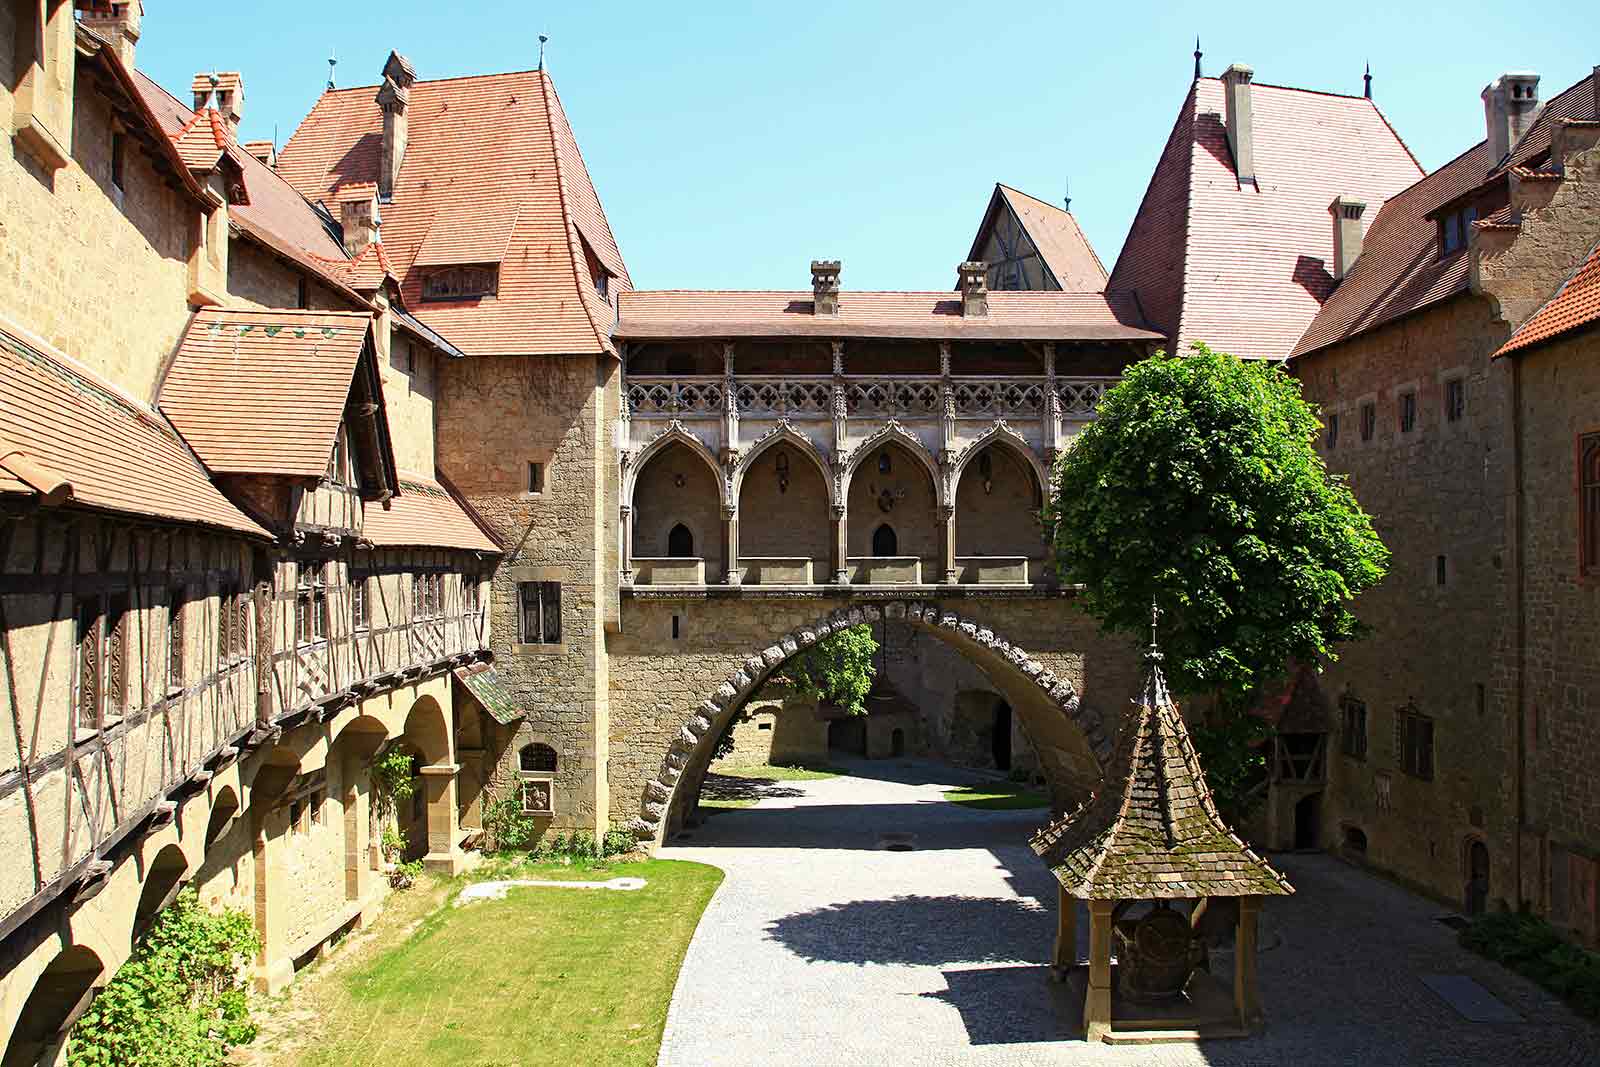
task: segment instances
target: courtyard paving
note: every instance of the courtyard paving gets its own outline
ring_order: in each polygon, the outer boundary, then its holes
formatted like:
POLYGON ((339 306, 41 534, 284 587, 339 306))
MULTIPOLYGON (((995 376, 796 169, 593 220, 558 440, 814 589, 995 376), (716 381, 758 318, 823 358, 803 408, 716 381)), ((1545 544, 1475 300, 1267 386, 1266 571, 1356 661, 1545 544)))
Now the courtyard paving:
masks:
POLYGON ((747 809, 722 811, 660 852, 662 857, 711 863, 728 872, 691 941, 675 992, 658 1062, 665 1067, 736 1065, 972 1064, 1311 1065, 1600 1064, 1600 1033, 1529 982, 1457 947, 1454 930, 1436 921, 1445 909, 1326 856, 1274 856, 1299 892, 1267 906, 1260 970, 1268 1030, 1251 1040, 1137 1047, 1090 1045, 1075 1036, 1077 1008, 1046 971, 1056 919, 1054 882, 1024 843, 1044 811, 976 812, 942 800, 942 790, 975 777, 953 768, 910 760, 849 763, 852 776, 785 784, 784 794, 747 809), (1521 1017, 1521 1022, 1470 1023, 1422 981, 1437 974, 1472 977, 1521 1017), (889 851, 884 835, 915 835, 912 851, 889 851))

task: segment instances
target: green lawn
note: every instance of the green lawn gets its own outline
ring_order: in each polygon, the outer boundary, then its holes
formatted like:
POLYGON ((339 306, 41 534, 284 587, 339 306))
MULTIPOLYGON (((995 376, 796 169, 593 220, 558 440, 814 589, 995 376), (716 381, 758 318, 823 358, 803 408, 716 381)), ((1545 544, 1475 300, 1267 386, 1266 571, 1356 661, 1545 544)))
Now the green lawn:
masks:
POLYGON ((740 767, 718 764, 711 773, 749 779, 762 779, 780 781, 797 781, 818 780, 836 777, 849 773, 846 769, 825 765, 793 765, 789 766, 757 765, 740 767))
MULTIPOLYGON (((648 886, 635 892, 539 888, 512 889, 507 899, 433 908, 366 956, 294 985, 277 1010, 310 1017, 307 1034, 278 1063, 300 1067, 509 1067, 526 1064, 654 1064, 679 966, 700 916, 723 874, 715 868, 686 862, 651 860, 597 865, 495 864, 494 876, 600 880, 619 875, 644 877, 648 886)), ((405 909, 391 903, 394 921, 405 924, 405 909)), ((481 871, 462 881, 486 880, 481 871)))
POLYGON ((796 795, 797 790, 776 784, 782 782, 817 780, 835 777, 848 773, 844 769, 823 765, 797 765, 785 766, 763 765, 732 766, 718 763, 708 772, 701 791, 699 806, 703 809, 734 809, 751 807, 764 796, 781 796, 796 795))
POLYGON ((977 810, 1014 810, 1046 807, 1049 803, 1048 796, 1013 783, 995 782, 946 790, 944 796, 953 803, 977 810))

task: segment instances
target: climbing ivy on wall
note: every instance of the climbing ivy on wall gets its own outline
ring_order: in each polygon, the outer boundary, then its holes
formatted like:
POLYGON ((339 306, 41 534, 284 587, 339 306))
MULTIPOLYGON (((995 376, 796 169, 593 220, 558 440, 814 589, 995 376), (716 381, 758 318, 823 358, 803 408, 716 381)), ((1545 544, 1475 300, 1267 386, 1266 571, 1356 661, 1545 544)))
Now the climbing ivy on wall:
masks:
POLYGON ((69 1067, 107 1067, 136 1064, 140 1067, 211 1067, 223 1064, 230 1048, 253 1041, 257 1028, 249 1018, 243 972, 260 947, 250 916, 239 909, 213 913, 200 906, 193 888, 183 890, 160 915, 126 961, 78 1021, 69 1039, 69 1067))
POLYGON ((874 660, 879 647, 869 624, 861 624, 835 632, 788 661, 778 670, 778 675, 787 680, 802 694, 824 702, 832 703, 854 715, 866 715, 865 699, 875 674, 874 660))

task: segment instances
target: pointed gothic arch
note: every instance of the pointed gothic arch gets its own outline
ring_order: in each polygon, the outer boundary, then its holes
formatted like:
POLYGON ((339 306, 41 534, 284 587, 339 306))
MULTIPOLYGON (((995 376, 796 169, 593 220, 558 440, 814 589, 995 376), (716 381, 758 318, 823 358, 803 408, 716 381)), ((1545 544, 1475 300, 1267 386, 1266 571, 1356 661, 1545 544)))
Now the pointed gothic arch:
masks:
POLYGON ((989 446, 997 445, 1006 449, 1018 458, 1032 475, 1035 491, 1041 503, 1048 500, 1051 482, 1047 467, 1026 439, 1003 420, 998 420, 989 429, 958 452, 950 474, 949 501, 953 505, 957 500, 962 477, 973 461, 989 446))
POLYGON ((622 505, 633 508, 635 491, 639 477, 653 459, 675 444, 682 444, 690 452, 703 461, 711 473, 718 488, 719 504, 724 507, 729 505, 729 481, 720 465, 707 446, 678 420, 673 420, 667 427, 651 439, 628 464, 623 481, 622 505))
POLYGON ((875 457, 880 449, 889 444, 897 444, 904 448, 926 472, 930 480, 936 507, 947 505, 944 482, 938 461, 918 437, 897 420, 891 419, 883 426, 856 445, 849 453, 836 473, 835 504, 843 506, 848 502, 850 485, 858 468, 870 457, 875 457))
POLYGON ((729 499, 737 507, 746 476, 763 454, 776 447, 791 446, 809 460, 821 476, 831 505, 838 505, 841 501, 834 497, 835 481, 835 470, 815 444, 788 421, 783 421, 759 437, 745 450, 731 476, 729 499))

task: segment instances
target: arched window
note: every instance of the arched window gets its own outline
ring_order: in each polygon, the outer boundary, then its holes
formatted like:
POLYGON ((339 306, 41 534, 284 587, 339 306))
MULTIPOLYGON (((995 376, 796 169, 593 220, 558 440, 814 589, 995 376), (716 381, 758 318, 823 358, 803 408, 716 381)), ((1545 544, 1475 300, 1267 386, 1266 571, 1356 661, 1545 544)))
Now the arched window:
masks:
POLYGON ((522 773, 554 773, 557 768, 557 754, 551 746, 540 743, 530 743, 519 750, 519 768, 522 773))
POLYGON ((692 558, 694 554, 694 540, 692 532, 684 524, 679 523, 672 528, 668 535, 667 556, 674 558, 692 558))
POLYGON ((872 541, 874 557, 893 557, 898 555, 897 535, 892 527, 886 523, 880 525, 874 532, 872 541))

